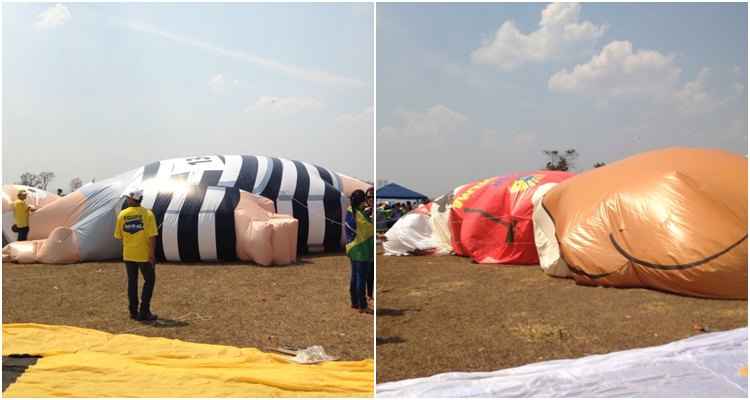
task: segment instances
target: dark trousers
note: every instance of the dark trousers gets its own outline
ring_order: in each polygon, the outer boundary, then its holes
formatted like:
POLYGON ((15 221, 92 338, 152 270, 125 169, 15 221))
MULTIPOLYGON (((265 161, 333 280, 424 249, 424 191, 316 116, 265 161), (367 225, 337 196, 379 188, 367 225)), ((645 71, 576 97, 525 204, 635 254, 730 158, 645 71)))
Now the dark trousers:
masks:
POLYGON ((374 261, 368 261, 366 267, 366 294, 368 298, 373 298, 374 284, 374 261))
POLYGON ((17 228, 18 239, 16 240, 21 241, 26 241, 28 237, 28 234, 30 229, 29 227, 26 227, 22 228, 17 228))
POLYGON ((351 304, 353 308, 362 309, 367 309, 367 301, 365 296, 366 284, 366 276, 367 262, 357 261, 351 260, 351 273, 350 290, 351 304))
POLYGON ((129 310, 132 316, 139 312, 138 293, 138 275, 139 269, 144 279, 144 284, 141 297, 140 313, 150 313, 150 303, 155 284, 155 269, 153 264, 146 262, 137 262, 125 261, 128 280, 128 290, 129 310))

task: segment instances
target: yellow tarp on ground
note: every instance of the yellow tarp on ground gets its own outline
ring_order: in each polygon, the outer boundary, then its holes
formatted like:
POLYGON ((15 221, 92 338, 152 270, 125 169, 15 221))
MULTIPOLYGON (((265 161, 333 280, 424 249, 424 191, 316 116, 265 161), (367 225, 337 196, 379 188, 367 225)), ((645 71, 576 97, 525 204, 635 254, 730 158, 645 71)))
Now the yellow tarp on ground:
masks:
POLYGON ((266 353, 256 349, 193 343, 172 339, 146 337, 128 334, 111 334, 95 330, 64 326, 53 326, 37 324, 3 324, 3 356, 24 354, 42 356, 37 363, 29 367, 2 395, 9 397, 44 397, 51 396, 82 397, 251 397, 290 396, 318 397, 331 396, 341 397, 371 396, 373 388, 373 360, 349 362, 327 362, 316 365, 301 365, 293 363, 286 356, 266 353))

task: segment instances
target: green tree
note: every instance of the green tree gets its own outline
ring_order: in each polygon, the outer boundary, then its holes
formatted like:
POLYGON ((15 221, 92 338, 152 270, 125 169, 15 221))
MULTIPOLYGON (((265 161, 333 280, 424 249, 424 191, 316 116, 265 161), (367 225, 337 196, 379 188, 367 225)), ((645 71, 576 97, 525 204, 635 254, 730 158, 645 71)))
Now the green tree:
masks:
POLYGON ((74 177, 70 182, 69 184, 71 193, 75 191, 80 188, 83 184, 81 179, 78 177, 74 177))
POLYGON ((574 161, 579 156, 575 148, 562 151, 554 150, 543 150, 544 154, 549 158, 544 169, 558 171, 567 171, 574 167, 574 161))
POLYGON ((26 172, 21 175, 21 180, 17 183, 19 184, 46 190, 49 183, 53 180, 55 176, 54 172, 47 171, 43 171, 38 174, 35 174, 30 172, 26 172))

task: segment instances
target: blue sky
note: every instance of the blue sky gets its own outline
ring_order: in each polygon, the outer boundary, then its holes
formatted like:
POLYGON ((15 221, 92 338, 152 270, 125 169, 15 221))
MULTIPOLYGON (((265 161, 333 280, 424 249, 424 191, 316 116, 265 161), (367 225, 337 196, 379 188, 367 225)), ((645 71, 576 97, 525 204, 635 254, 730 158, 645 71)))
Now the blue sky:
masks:
POLYGON ((369 4, 64 4, 5 4, 2 12, 3 112, 3 183, 15 182, 23 171, 53 171, 58 176, 48 189, 62 188, 67 192, 72 177, 103 179, 155 160, 204 153, 269 155, 310 161, 366 180, 373 180, 373 6, 369 4))
POLYGON ((671 146, 717 147, 745 155, 747 151, 747 6, 743 4, 379 4, 377 16, 377 178, 395 181, 429 195, 438 195, 473 179, 541 168, 546 160, 541 150, 576 148, 580 154, 575 171, 589 169, 596 161, 610 162, 650 149, 671 146))

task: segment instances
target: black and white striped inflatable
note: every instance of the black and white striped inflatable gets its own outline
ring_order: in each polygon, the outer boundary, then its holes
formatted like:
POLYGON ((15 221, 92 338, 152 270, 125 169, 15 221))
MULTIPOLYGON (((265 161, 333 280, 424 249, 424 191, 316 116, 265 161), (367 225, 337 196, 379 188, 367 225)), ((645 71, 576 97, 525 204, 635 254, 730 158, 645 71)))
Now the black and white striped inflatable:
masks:
MULTIPOLYGON (((190 215, 196 208, 200 209, 206 198, 206 188, 210 186, 232 188, 254 193, 274 201, 277 213, 290 215, 299 221, 298 247, 301 253, 312 251, 336 251, 341 249, 343 233, 342 223, 348 203, 341 176, 332 170, 304 162, 273 157, 238 155, 211 155, 171 159, 145 165, 136 184, 146 189, 156 187, 148 181, 163 182, 167 180, 181 181, 198 186, 201 190, 191 191, 188 197, 162 191, 155 198, 153 190, 149 191, 153 195, 144 197, 143 206, 153 210, 159 224, 167 222, 162 228, 168 231, 162 235, 164 241, 174 235, 172 231, 176 228, 174 219, 181 215, 190 215)), ((193 227, 182 223, 181 232, 194 232, 193 227)), ((214 199, 209 197, 208 208, 214 204, 214 199)))
MULTIPOLYGON (((235 226, 235 212, 241 199, 253 193, 266 211, 291 216, 282 218, 293 223, 296 219, 298 253, 342 251, 345 237, 343 226, 350 193, 356 189, 367 189, 367 183, 313 164, 281 158, 246 155, 207 155, 157 161, 106 180, 88 184, 59 200, 53 206, 34 213, 31 239, 45 239, 57 227, 66 227, 74 230, 80 261, 119 258, 122 244, 113 238, 115 216, 124 207, 126 193, 139 189, 144 193, 142 205, 152 210, 159 226, 159 239, 157 243, 157 259, 170 261, 230 261, 242 258, 237 249, 243 247, 236 236, 246 231, 244 226, 235 226)), ((265 222, 273 232, 290 232, 285 238, 293 237, 291 224, 284 228, 280 218, 265 222)), ((278 249, 279 243, 292 243, 287 253, 295 254, 293 240, 258 236, 256 243, 273 240, 278 249)), ((272 234, 255 225, 249 235, 272 234)), ((246 234, 240 240, 247 241, 246 234)))
POLYGON ((159 237, 157 241, 156 256, 161 260, 193 262, 200 261, 238 261, 236 249, 235 224, 234 212, 240 198, 240 189, 213 186, 187 185, 181 190, 154 190, 152 186, 144 192, 144 201, 142 205, 154 212, 159 230, 159 237))

